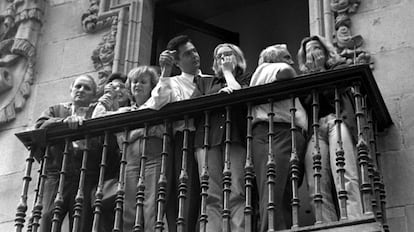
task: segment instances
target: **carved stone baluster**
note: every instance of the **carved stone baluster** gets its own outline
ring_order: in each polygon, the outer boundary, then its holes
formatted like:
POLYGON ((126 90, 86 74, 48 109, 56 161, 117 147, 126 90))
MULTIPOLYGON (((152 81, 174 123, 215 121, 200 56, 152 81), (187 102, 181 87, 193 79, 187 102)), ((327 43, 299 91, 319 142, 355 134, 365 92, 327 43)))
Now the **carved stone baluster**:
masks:
POLYGON ((185 126, 184 124, 183 137, 182 160, 181 169, 179 179, 179 184, 178 189, 179 193, 178 200, 178 206, 177 231, 180 232, 184 232, 185 230, 185 223, 186 219, 184 217, 184 208, 186 201, 186 197, 188 185, 187 161, 187 159, 189 146, 188 142, 189 138, 189 120, 188 115, 185 115, 184 118, 185 126))
POLYGON ((335 120, 335 124, 337 136, 337 145, 335 153, 336 153, 336 161, 337 171, 339 178, 339 188, 337 191, 339 202, 340 216, 340 220, 345 220, 348 218, 347 209, 347 201, 348 197, 345 185, 345 162, 346 164, 344 153, 342 137, 341 126, 342 122, 341 113, 341 108, 340 104, 341 100, 338 88, 335 88, 335 112, 336 116, 335 120))
POLYGON ((294 96, 291 100, 291 106, 290 110, 291 116, 291 122, 292 150, 290 160, 292 192, 292 228, 297 228, 299 225, 299 210, 300 204, 298 189, 300 171, 299 166, 299 158, 297 153, 296 138, 296 134, 297 128, 295 124, 295 117, 296 111, 295 100, 294 96))
MULTIPOLYGON (((75 199, 74 211, 73 222, 73 227, 72 232, 76 232, 80 231, 80 225, 83 207, 84 197, 84 187, 86 179, 87 166, 87 162, 89 154, 89 135, 85 135, 85 148, 83 149, 82 164, 80 171, 80 175, 78 189, 75 199)), ((89 194, 91 193, 87 193, 85 194, 89 194)))
POLYGON ((203 142, 204 165, 202 168, 200 180, 201 194, 201 203, 200 224, 200 231, 202 232, 206 232, 207 230, 208 215, 207 214, 207 201, 209 184, 208 182, 209 178, 208 165, 207 153, 209 148, 210 147, 208 137, 209 139, 210 119, 210 114, 207 110, 204 113, 205 124, 204 125, 204 144, 203 142))
POLYGON ((268 122, 269 126, 268 139, 269 143, 268 144, 268 160, 266 165, 267 169, 267 183, 269 196, 267 205, 268 227, 268 231, 275 231, 274 225, 275 215, 275 203, 274 196, 275 190, 276 168, 275 157, 274 152, 272 147, 272 143, 274 135, 274 124, 273 119, 274 115, 273 108, 273 99, 269 99, 269 106, 270 110, 268 113, 268 122))
POLYGON ((362 110, 362 96, 360 91, 360 87, 358 84, 354 86, 354 96, 356 112, 356 116, 358 133, 358 141, 357 145, 358 157, 358 162, 360 167, 361 175, 361 186, 363 209, 364 214, 368 215, 372 215, 371 194, 372 191, 368 175, 368 166, 369 162, 368 147, 366 140, 365 140, 363 132, 364 114, 362 110))
POLYGON ((41 162, 41 163, 38 186, 38 190, 33 210, 33 217, 31 225, 28 231, 30 230, 32 232, 37 232, 40 225, 39 223, 42 215, 44 187, 46 179, 46 169, 47 163, 49 156, 49 146, 47 146, 45 152, 45 154, 41 162))
POLYGON ((312 156, 313 160, 313 165, 314 175, 313 173, 314 181, 314 185, 315 187, 313 195, 313 199, 315 207, 315 224, 319 224, 322 223, 322 211, 323 197, 321 193, 321 170, 322 166, 320 149, 319 142, 319 121, 318 117, 319 111, 319 94, 314 89, 312 92, 312 107, 313 117, 312 121, 313 137, 314 148, 312 156))
POLYGON ((169 122, 165 119, 164 124, 163 141, 161 157, 161 165, 160 174, 158 182, 158 186, 157 207, 157 214, 155 227, 155 231, 158 232, 162 232, 164 229, 164 221, 165 207, 167 192, 167 185, 166 170, 168 154, 169 140, 169 132, 168 134, 169 122))
MULTIPOLYGON (((382 170, 382 166, 381 153, 379 152, 377 147, 377 143, 375 143, 375 154, 378 174, 377 175, 379 180, 377 181, 379 182, 380 196, 379 194, 380 200, 379 205, 381 213, 381 219, 383 228, 385 232, 389 232, 389 228, 387 223, 386 208, 386 197, 385 186, 383 181, 382 170)), ((378 138, 377 137, 377 133, 378 129, 377 130, 377 125, 374 121, 374 139, 378 138)))
POLYGON ((246 155, 245 168, 244 166, 245 172, 245 197, 246 195, 245 204, 245 208, 244 212, 245 218, 245 232, 250 232, 254 231, 253 228, 253 212, 252 199, 253 199, 252 195, 253 185, 255 176, 254 175, 254 169, 252 155, 252 138, 253 140, 252 131, 252 122, 253 118, 252 113, 252 104, 247 102, 247 124, 246 147, 246 155))
POLYGON ((224 158, 223 179, 223 211, 222 215, 223 223, 223 232, 231 232, 230 222, 231 218, 230 212, 231 212, 230 206, 231 182, 231 174, 230 164, 231 166, 230 158, 231 136, 231 109, 230 105, 225 107, 226 113, 226 118, 225 125, 226 133, 226 137, 224 142, 225 146, 224 158))
POLYGON ((121 224, 122 220, 123 208, 125 194, 125 190, 126 168, 127 162, 126 157, 127 149, 129 144, 128 140, 129 136, 129 131, 126 127, 124 130, 124 140, 122 144, 122 152, 121 150, 122 156, 121 154, 120 169, 119 180, 117 190, 117 194, 115 202, 115 216, 114 221, 113 232, 120 232, 121 230, 121 224))
POLYGON ((143 225, 144 212, 145 188, 145 170, 147 157, 147 153, 148 131, 148 124, 145 124, 144 128, 143 137, 142 150, 140 160, 140 169, 137 186, 136 199, 136 212, 135 223, 133 231, 135 232, 139 232, 144 230, 143 225))
POLYGON ((103 189, 105 173, 107 156, 109 140, 109 132, 105 132, 105 134, 102 152, 99 177, 97 188, 95 195, 94 208, 94 215, 92 231, 95 232, 99 232, 99 225, 100 219, 102 212, 102 207, 103 189))
POLYGON ((23 178, 23 184, 22 193, 20 199, 20 201, 17 207, 16 218, 15 220, 16 232, 20 232, 22 231, 24 226, 27 208, 28 208, 27 203, 29 184, 32 178, 31 177, 31 173, 32 167, 34 160, 34 151, 29 147, 30 152, 28 157, 26 160, 26 168, 25 175, 23 178))

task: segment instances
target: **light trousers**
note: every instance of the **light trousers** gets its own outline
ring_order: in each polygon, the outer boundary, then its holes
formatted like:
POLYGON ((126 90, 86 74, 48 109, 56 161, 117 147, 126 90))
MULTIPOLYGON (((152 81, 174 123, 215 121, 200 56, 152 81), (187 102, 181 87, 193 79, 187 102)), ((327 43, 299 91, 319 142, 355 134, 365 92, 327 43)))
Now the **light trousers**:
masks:
MULTIPOLYGON (((222 213, 223 207, 223 176, 225 145, 219 145, 217 146, 212 146, 207 152, 207 160, 209 176, 209 187, 207 192, 208 194, 206 205, 208 218, 207 229, 208 232, 221 232, 223 227, 222 213)), ((237 142, 230 145, 230 160, 231 182, 231 191, 229 199, 229 207, 231 212, 230 217, 231 232, 237 232, 244 231, 244 208, 245 200, 244 177, 244 165, 246 154, 246 148, 237 142)), ((197 148, 195 153, 200 176, 205 164, 204 160, 205 154, 202 148, 197 148)))
MULTIPOLYGON (((337 172, 338 168, 336 164, 336 151, 338 143, 338 132, 335 123, 335 117, 332 113, 319 120, 320 127, 319 132, 319 144, 322 164, 321 175, 321 184, 320 188, 323 199, 322 210, 322 222, 338 221, 338 216, 337 205, 339 205, 339 199, 333 193, 340 191, 340 177, 337 172)), ((345 161, 345 175, 344 173, 345 189, 348 195, 347 206, 348 219, 355 219, 362 216, 362 208, 361 197, 359 187, 359 175, 356 157, 356 148, 354 144, 348 128, 343 122, 340 128, 345 161)), ((305 158, 305 167, 308 187, 310 194, 314 195, 315 191, 313 161, 313 153, 315 146, 315 137, 313 135, 307 147, 305 158)), ((312 201, 313 206, 314 202, 312 201)))
MULTIPOLYGON (((150 137, 147 142, 147 159, 145 167, 145 171, 144 182, 145 186, 144 195, 145 199, 143 209, 144 215, 142 219, 143 221, 144 231, 149 232, 154 231, 156 219, 156 211, 158 188, 158 184, 161 168, 161 163, 162 141, 160 138, 150 137)), ((136 211, 136 200, 137 186, 139 178, 141 152, 143 139, 139 139, 132 144, 131 145, 131 150, 128 150, 129 154, 127 156, 127 164, 125 186, 125 197, 123 211, 123 231, 125 232, 132 231, 135 223, 136 211)), ((169 231, 166 221, 164 225, 165 231, 169 231)))

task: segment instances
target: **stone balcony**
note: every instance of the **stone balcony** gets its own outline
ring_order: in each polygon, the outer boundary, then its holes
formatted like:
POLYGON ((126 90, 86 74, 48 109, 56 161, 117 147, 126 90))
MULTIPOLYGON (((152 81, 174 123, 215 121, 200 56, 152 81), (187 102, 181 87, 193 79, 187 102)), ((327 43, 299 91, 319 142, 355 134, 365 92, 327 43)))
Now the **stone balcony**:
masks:
MULTIPOLYGON (((346 212, 340 209, 339 213, 342 219, 334 222, 322 223, 316 211, 313 225, 302 225, 298 212, 301 202, 297 193, 298 186, 297 179, 291 177, 293 189, 292 204, 292 212, 293 224, 291 229, 283 231, 333 231, 337 232, 354 231, 389 231, 386 221, 385 198, 385 190, 382 180, 384 174, 381 170, 381 153, 377 150, 376 141, 378 133, 390 126, 392 121, 369 66, 362 65, 331 71, 300 76, 292 80, 282 81, 260 86, 239 90, 231 94, 217 94, 169 104, 159 111, 145 110, 130 112, 87 120, 78 130, 70 130, 66 125, 62 124, 52 128, 21 132, 16 135, 30 151, 27 160, 27 168, 23 181, 22 196, 17 208, 16 219, 16 231, 23 231, 26 227, 32 231, 37 231, 42 213, 42 201, 43 187, 46 177, 44 171, 39 175, 33 170, 34 162, 45 162, 44 155, 37 156, 34 151, 62 141, 66 143, 81 139, 87 139, 97 136, 107 136, 112 133, 125 132, 139 128, 147 128, 152 125, 163 124, 167 125, 178 120, 188 120, 195 117, 203 117, 214 110, 232 107, 245 107, 249 113, 252 106, 295 97, 314 96, 317 92, 330 90, 334 93, 338 90, 350 87, 354 89, 354 101, 356 109, 355 120, 357 127, 358 140, 356 146, 358 150, 358 164, 360 175, 360 191, 363 202, 363 218, 348 221, 346 212), (36 197, 34 205, 27 201, 28 191, 36 191, 36 197), (37 190, 29 189, 29 183, 32 179, 37 180, 37 190)), ((246 231, 256 231, 257 221, 256 209, 251 205, 252 199, 252 184, 254 176, 252 172, 251 151, 247 150, 245 173, 245 180, 246 200, 245 211, 246 231)), ((119 222, 121 222, 121 210, 123 203, 124 186, 121 178, 118 187, 117 207, 114 208, 115 220, 114 231, 119 231, 119 222)), ((94 206, 94 225, 98 225, 100 218, 100 209, 99 198, 103 196, 98 194, 94 206)), ((247 119, 247 127, 246 144, 251 143, 251 133, 252 120, 249 114, 239 116, 247 119)), ((165 197, 162 193, 157 196, 158 209, 164 210, 165 197)), ((154 231, 164 231, 162 218, 157 218, 157 225, 154 231)), ((120 176, 124 175, 126 164, 124 155, 120 163, 120 176)), ((318 130, 317 124, 309 119, 313 131, 318 130)), ((338 193, 342 202, 346 203, 346 194, 338 193)), ((202 183, 200 191, 203 198, 206 190, 202 183)), ((317 100, 313 99, 313 109, 317 110, 318 105, 317 100)), ((317 204, 322 204, 315 195, 312 200, 317 204)), ((205 222, 205 218, 201 212, 200 226, 205 222)), ((142 212, 142 204, 137 204, 137 212, 142 212)), ((290 162, 297 162, 297 157, 293 154, 290 162)), ((66 170, 62 169, 59 177, 64 177, 66 170)), ((82 208, 75 208, 75 214, 81 212, 82 208)), ((185 202, 185 188, 182 193, 184 197, 179 199, 185 202)), ((101 177, 96 185, 103 186, 101 177)), ((295 124, 292 119, 292 131, 296 129, 295 124)), ((105 165, 101 165, 101 174, 105 169, 105 165)), ((337 118, 335 122, 339 124, 343 122, 337 118)), ((296 111, 293 103, 291 112, 296 111)), ((185 178, 182 183, 186 189, 185 178)), ((170 136, 166 130, 165 137, 170 136)), ((77 200, 82 201, 81 194, 77 200)), ((177 223, 178 231, 182 229, 177 223)), ((202 213, 205 206, 201 205, 202 213)), ((82 168, 80 172, 87 172, 82 168)), ((226 139, 231 142, 231 137, 226 139)), ((96 226, 93 231, 98 231, 96 226)))

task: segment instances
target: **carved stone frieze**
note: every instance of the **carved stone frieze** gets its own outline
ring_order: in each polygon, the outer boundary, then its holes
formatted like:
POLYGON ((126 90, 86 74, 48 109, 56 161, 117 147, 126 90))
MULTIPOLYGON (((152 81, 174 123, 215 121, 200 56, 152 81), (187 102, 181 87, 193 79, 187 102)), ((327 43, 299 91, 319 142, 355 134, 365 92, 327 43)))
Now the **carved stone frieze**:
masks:
POLYGON ((356 12, 360 4, 361 0, 331 0, 331 8, 334 13, 335 17, 335 31, 333 37, 333 42, 339 54, 344 58, 345 58, 348 64, 363 64, 365 63, 370 64, 373 68, 373 61, 372 63, 370 53, 361 48, 364 41, 361 35, 353 35, 351 31, 351 14, 356 12))
POLYGON ((0 4, 0 12, 4 12, 0 16, 0 125, 15 119, 16 113, 22 109, 30 93, 34 77, 34 73, 36 46, 41 27, 45 1, 43 0, 8 0, 0 4))
POLYGON ((98 94, 103 93, 103 87, 110 73, 115 72, 127 72, 132 68, 138 66, 139 48, 142 24, 137 22, 142 22, 142 15, 143 5, 146 4, 151 7, 153 6, 147 1, 141 0, 90 0, 90 5, 86 13, 82 14, 82 23, 84 30, 88 33, 92 33, 110 27, 110 31, 104 35, 101 41, 93 52, 91 58, 96 71, 98 74, 98 94))
POLYGON ((99 43, 97 48, 93 52, 91 57, 95 70, 98 71, 98 88, 97 93, 99 95, 103 93, 103 88, 109 75, 112 73, 112 69, 114 58, 114 51, 116 42, 117 26, 117 20, 115 19, 113 23, 110 31, 104 35, 101 42, 99 43))
POLYGON ((81 19, 83 27, 84 30, 89 33, 93 33, 94 32, 110 26, 116 18, 117 16, 116 14, 112 14, 100 15, 100 0, 90 0, 90 5, 87 11, 82 15, 81 19))

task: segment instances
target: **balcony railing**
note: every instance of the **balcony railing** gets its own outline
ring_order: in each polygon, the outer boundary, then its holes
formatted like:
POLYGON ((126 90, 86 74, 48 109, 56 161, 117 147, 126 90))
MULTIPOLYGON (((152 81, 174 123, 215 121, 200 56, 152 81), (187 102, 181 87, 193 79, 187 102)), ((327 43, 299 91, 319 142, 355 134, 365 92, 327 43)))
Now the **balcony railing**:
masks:
MULTIPOLYGON (((342 69, 300 76, 292 80, 282 81, 240 90, 230 94, 217 94, 169 104, 159 111, 149 110, 134 111, 87 120, 79 129, 73 130, 62 124, 51 128, 21 132, 16 135, 29 151, 21 196, 16 215, 16 231, 23 231, 25 224, 29 231, 37 231, 42 214, 44 186, 47 177, 44 169, 39 170, 39 175, 33 173, 33 164, 36 159, 44 166, 48 155, 35 156, 35 151, 42 147, 47 151, 50 145, 63 142, 67 145, 72 141, 100 136, 106 137, 102 152, 102 161, 100 175, 97 181, 98 191, 94 206, 94 217, 87 220, 94 220, 94 230, 99 223, 102 192, 103 177, 106 165, 108 137, 112 134, 121 132, 126 134, 133 129, 142 128, 146 130, 152 125, 162 124, 168 126, 174 121, 200 117, 208 118, 209 112, 230 107, 245 107, 248 115, 239 115, 247 121, 246 145, 245 186, 246 203, 245 208, 245 231, 256 231, 255 214, 252 197, 254 177, 251 148, 252 117, 251 112, 252 106, 260 104, 271 104, 275 101, 297 97, 312 96, 312 111, 317 112, 319 106, 316 92, 331 90, 335 97, 334 101, 339 102, 339 90, 349 87, 353 87, 355 110, 355 120, 357 127, 357 159, 360 176, 360 190, 364 215, 361 219, 347 220, 346 206, 347 194, 343 189, 338 192, 340 213, 341 220, 322 224, 320 206, 323 202, 317 192, 312 198, 315 205, 315 225, 302 226, 298 211, 301 203, 298 194, 298 173, 294 170, 290 171, 292 186, 292 231, 350 231, 349 227, 361 231, 387 231, 384 184, 382 180, 381 159, 376 143, 377 132, 383 130, 391 125, 392 121, 369 66, 363 65, 342 69), (33 178, 37 178, 36 193, 30 217, 28 217, 28 204, 29 183, 33 178)), ((164 225, 162 216, 165 209, 165 168, 168 154, 167 141, 172 135, 166 129, 163 136, 162 168, 158 184, 162 189, 158 191, 156 208, 157 222, 155 231, 163 231, 164 225)), ((121 158, 118 189, 115 207, 113 211, 115 215, 114 231, 120 231, 123 205, 126 159, 124 151, 121 158)), ((79 223, 79 216, 82 210, 81 204, 83 193, 83 187, 86 176, 85 164, 80 170, 79 189, 75 204, 74 223, 79 223)), ((202 197, 201 205, 200 228, 208 219, 205 210, 205 201, 208 185, 202 175, 200 192, 202 197)), ((142 186, 137 186, 137 212, 142 213, 143 197, 142 186)), ((180 201, 185 201, 186 187, 186 179, 180 178, 180 201)), ((315 183, 320 183, 318 157, 314 156, 315 183)), ((318 133, 318 124, 317 119, 308 118, 313 132, 318 133)), ((337 117, 334 123, 339 125, 344 122, 339 118, 340 104, 336 104, 337 117)), ((64 162, 59 177, 65 179, 66 168, 64 162)), ((345 172, 346 166, 337 161, 339 172, 345 172)), ((178 218, 177 223, 178 231, 182 231, 180 227, 185 218, 178 218)), ((294 169, 297 155, 292 153, 291 165, 294 169)), ((223 191, 224 201, 228 201, 228 190, 223 191)), ((83 160, 87 159, 89 149, 85 149, 83 160)), ((138 220, 135 228, 142 228, 142 222, 138 220)), ((145 162, 146 156, 142 155, 141 170, 145 162)), ((57 214, 53 222, 59 224, 60 219, 57 214)), ((223 222, 228 224, 227 215, 223 215, 223 222)), ((292 119, 291 130, 295 131, 295 123, 292 119)), ((294 116, 295 108, 293 103, 290 111, 294 116)), ((128 144, 124 143, 121 150, 126 151, 128 144)), ((343 158, 339 151, 337 160, 343 158)), ((184 136, 188 136, 188 130, 184 130, 184 136)), ((202 147, 208 150, 208 142, 202 147)), ((59 201, 55 200, 56 206, 59 209, 59 201)), ((225 141, 231 141, 230 134, 225 141)), ((65 150, 63 161, 68 153, 65 150)), ((229 117, 226 123, 230 127, 229 117)), ((268 114, 271 123, 272 115, 268 114)), ((192 145, 184 143, 184 147, 192 145)))

